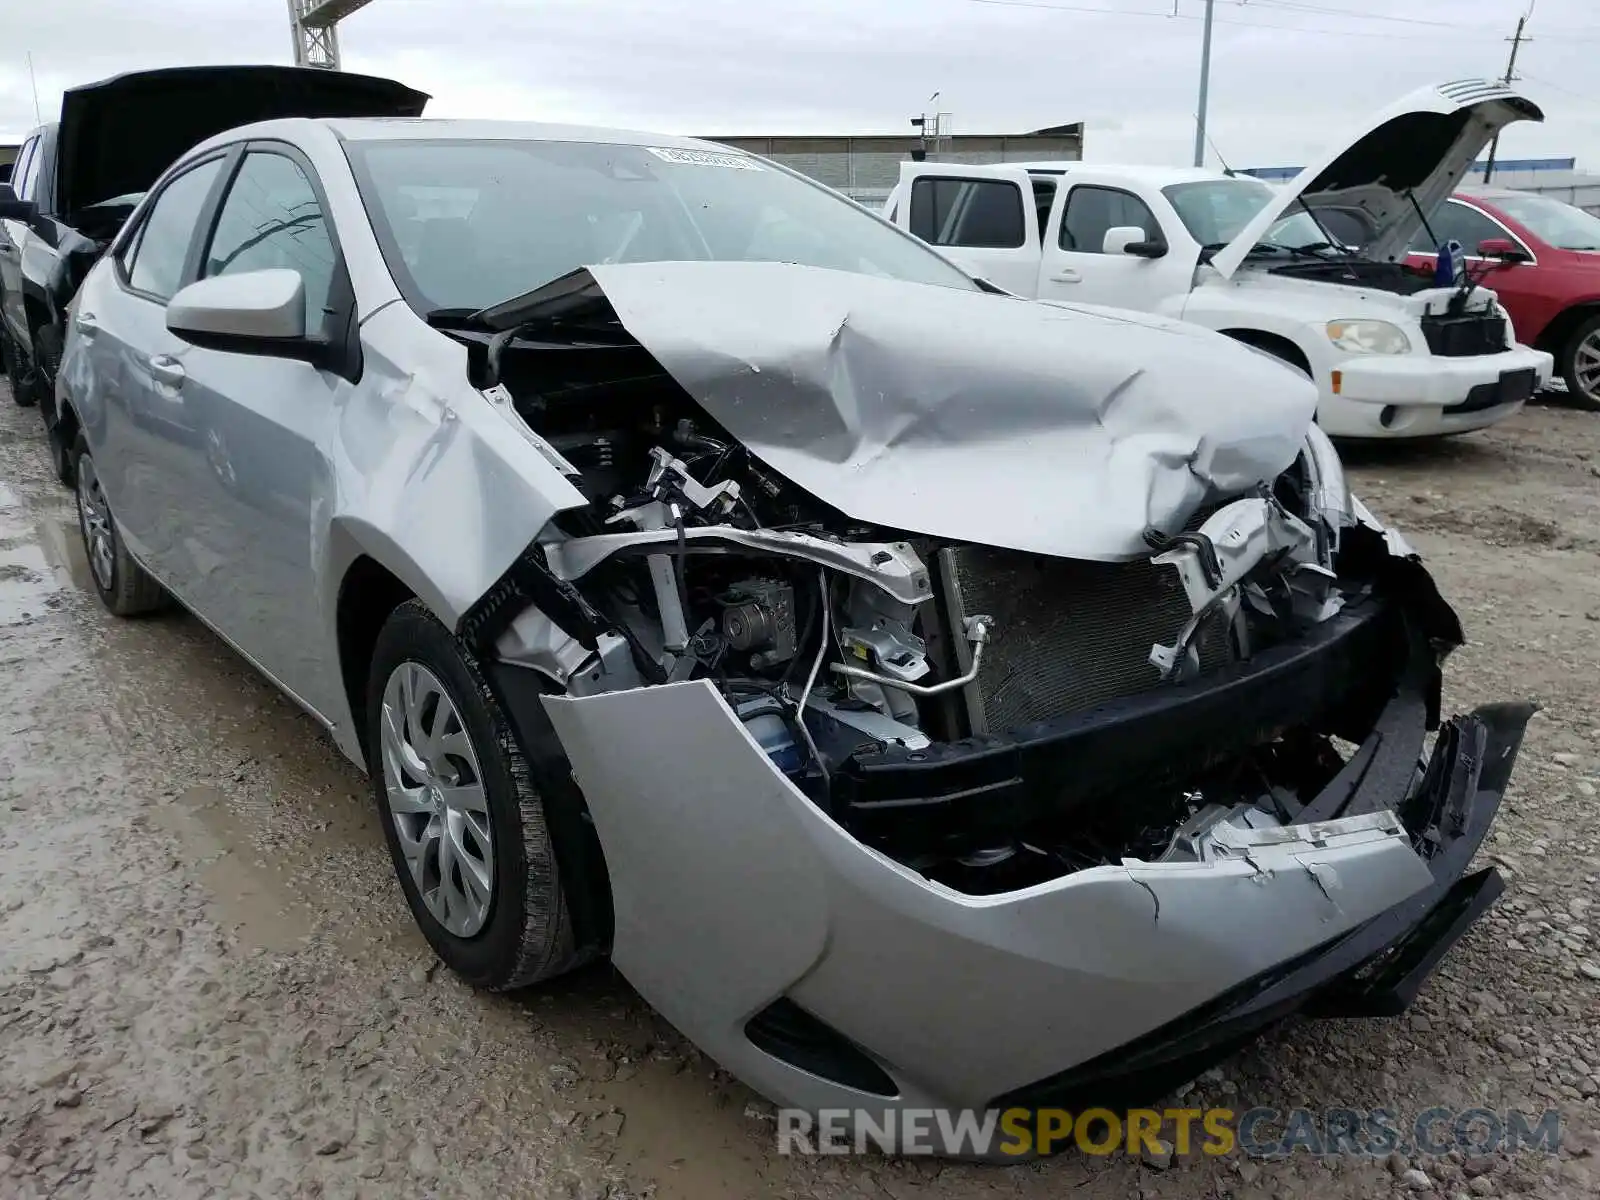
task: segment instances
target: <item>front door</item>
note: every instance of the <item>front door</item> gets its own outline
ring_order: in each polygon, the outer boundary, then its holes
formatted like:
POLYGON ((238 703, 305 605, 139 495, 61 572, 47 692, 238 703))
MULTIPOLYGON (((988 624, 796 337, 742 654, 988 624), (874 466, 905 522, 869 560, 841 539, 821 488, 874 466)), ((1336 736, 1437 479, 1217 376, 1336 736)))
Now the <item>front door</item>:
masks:
MULTIPOLYGON (((250 656, 304 703, 321 712, 334 711, 342 686, 335 656, 322 642, 312 543, 314 503, 331 495, 331 470, 323 455, 339 403, 351 386, 344 378, 298 359, 187 346, 177 356, 185 405, 194 433, 179 479, 192 538, 185 570, 196 581, 195 604, 250 656)), ((278 268, 294 269, 304 282, 307 337, 322 340, 342 335, 354 302, 310 164, 284 147, 250 147, 221 200, 213 234, 199 257, 196 278, 278 268)))
POLYGON ((1458 199, 1450 199, 1440 206, 1431 217, 1426 228, 1417 230, 1409 248, 1407 263, 1431 276, 1437 267, 1437 245, 1457 241, 1463 248, 1467 268, 1486 288, 1495 292, 1511 317, 1518 341, 1525 341, 1542 330, 1550 315, 1548 289, 1540 286, 1540 268, 1530 247, 1510 229, 1483 211, 1458 199), (1528 254, 1530 261, 1523 263, 1499 263, 1486 259, 1478 252, 1482 242, 1502 239, 1528 254))
POLYGON ((1148 203, 1128 190, 1098 184, 1072 183, 1046 229, 1039 297, 1152 311, 1167 297, 1186 293, 1193 264, 1180 262, 1181 255, 1170 253, 1149 257, 1106 246, 1106 235, 1115 228, 1139 228, 1146 243, 1166 243, 1167 239, 1148 203))

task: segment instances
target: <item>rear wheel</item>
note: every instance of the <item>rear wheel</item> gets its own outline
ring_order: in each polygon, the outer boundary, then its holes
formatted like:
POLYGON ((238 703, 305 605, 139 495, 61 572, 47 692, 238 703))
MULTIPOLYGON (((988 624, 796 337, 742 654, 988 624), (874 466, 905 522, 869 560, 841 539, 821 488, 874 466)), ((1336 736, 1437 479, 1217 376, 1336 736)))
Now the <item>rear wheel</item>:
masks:
POLYGON ((417 600, 397 607, 378 634, 367 687, 367 740, 370 775, 381 822, 406 899, 421 930, 439 957, 469 983, 500 991, 537 982, 577 965, 570 915, 541 798, 532 785, 528 764, 472 653, 417 600))
POLYGON ((1600 313, 1580 324, 1573 332, 1562 351, 1560 366, 1571 405, 1586 411, 1600 412, 1600 313))
POLYGON ((77 443, 75 459, 76 496, 80 529, 93 583, 103 603, 115 615, 129 617, 157 611, 165 607, 169 600, 167 593, 129 554, 123 544, 89 451, 81 436, 77 443))

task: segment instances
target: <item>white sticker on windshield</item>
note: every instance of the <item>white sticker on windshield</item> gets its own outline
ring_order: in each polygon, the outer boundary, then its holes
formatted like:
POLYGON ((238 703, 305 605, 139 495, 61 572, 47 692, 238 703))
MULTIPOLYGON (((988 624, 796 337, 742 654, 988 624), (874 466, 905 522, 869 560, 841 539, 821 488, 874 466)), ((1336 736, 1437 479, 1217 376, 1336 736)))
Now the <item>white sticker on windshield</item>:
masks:
POLYGON ((743 170, 763 170, 761 164, 749 156, 735 153, 723 153, 690 149, 654 147, 644 147, 653 155, 665 161, 687 165, 729 168, 743 170))

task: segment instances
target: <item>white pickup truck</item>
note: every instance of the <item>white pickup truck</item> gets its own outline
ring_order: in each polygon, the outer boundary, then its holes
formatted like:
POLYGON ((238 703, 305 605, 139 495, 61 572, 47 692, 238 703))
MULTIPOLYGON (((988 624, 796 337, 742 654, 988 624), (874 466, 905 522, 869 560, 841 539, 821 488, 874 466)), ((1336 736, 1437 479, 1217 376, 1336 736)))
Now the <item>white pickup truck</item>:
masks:
POLYGON ((1517 120, 1543 120, 1536 105, 1498 83, 1470 80, 1418 89, 1364 124, 1349 141, 1284 187, 1199 169, 1107 166, 1070 162, 978 166, 908 161, 882 215, 940 249, 974 274, 1018 295, 1149 311, 1205 325, 1271 353, 1309 374, 1320 388, 1319 422, 1330 435, 1357 438, 1431 437, 1485 427, 1516 412, 1552 375, 1551 355, 1514 343, 1509 321, 1493 293, 1469 278, 1443 288, 1403 267, 1407 246, 1497 130, 1517 120))

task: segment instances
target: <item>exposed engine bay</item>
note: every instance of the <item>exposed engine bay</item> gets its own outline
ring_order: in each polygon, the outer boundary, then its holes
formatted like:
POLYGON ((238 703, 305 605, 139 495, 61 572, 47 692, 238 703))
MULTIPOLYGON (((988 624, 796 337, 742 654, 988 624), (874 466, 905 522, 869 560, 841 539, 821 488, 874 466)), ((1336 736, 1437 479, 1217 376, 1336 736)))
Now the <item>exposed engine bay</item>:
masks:
POLYGON ((517 416, 541 450, 590 502, 560 514, 516 568, 516 582, 489 594, 465 620, 469 635, 540 668, 572 696, 708 679, 757 745, 795 786, 857 838, 934 880, 968 894, 1001 893, 1105 863, 1197 861, 1238 853, 1231 835, 1291 824, 1348 764, 1338 739, 1361 743, 1392 690, 1387 675, 1360 670, 1372 654, 1405 657, 1406 623, 1375 599, 1395 563, 1377 526, 1356 520, 1334 449, 1314 427, 1299 458, 1269 484, 1208 498, 1177 528, 1146 528, 1146 554, 1128 561, 1066 559, 937 538, 851 519, 772 469, 712 418, 602 304, 588 303, 489 332, 446 316, 436 322, 468 346, 474 383, 517 416))

